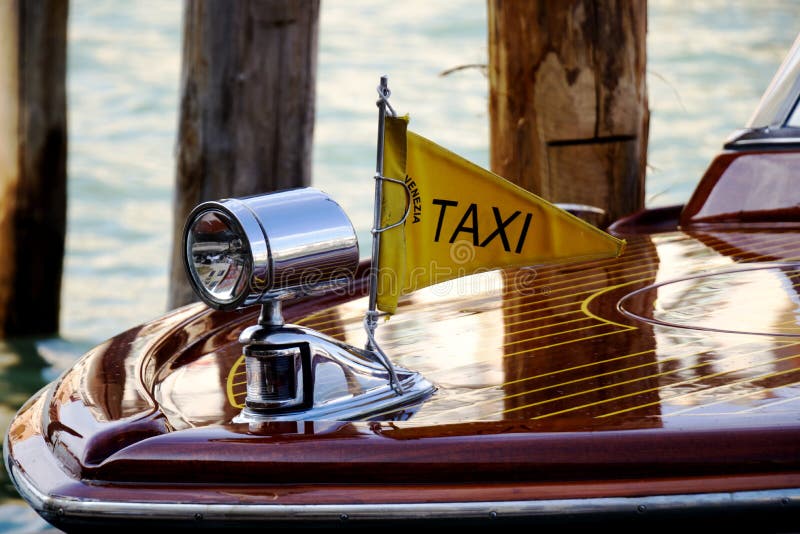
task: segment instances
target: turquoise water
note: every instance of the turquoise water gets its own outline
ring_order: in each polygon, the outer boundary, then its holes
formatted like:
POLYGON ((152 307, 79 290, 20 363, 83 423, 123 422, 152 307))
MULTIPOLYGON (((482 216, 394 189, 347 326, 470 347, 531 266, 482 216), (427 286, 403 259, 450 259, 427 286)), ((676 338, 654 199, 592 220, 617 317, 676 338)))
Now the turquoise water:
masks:
MULTIPOLYGON (((60 338, 0 343, 0 428, 4 432, 18 405, 71 364, 86 349, 124 329, 165 312, 181 46, 182 2, 72 0, 69 27, 69 199, 68 232, 60 338)), ((415 0, 393 3, 322 0, 313 175, 314 184, 334 196, 351 216, 366 251, 371 212, 376 112, 375 87, 380 74, 389 74, 393 105, 402 113, 411 113, 413 129, 483 166, 488 164, 487 80, 480 69, 466 69, 444 77, 439 74, 458 65, 486 63, 485 1, 477 0, 438 2, 415 0)), ((787 0, 682 2, 650 0, 648 24, 648 83, 651 112, 647 204, 657 206, 684 202, 728 134, 745 123, 800 27, 800 4, 787 0)), ((35 532, 46 527, 18 497, 2 471, 0 475, 0 532, 35 532)))

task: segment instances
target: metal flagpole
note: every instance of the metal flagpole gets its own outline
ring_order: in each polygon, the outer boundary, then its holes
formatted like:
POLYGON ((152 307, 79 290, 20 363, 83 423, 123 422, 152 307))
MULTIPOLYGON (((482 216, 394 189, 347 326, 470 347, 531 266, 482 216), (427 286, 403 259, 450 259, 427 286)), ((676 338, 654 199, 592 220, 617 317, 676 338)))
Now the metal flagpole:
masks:
MULTIPOLYGON (((384 154, 384 132, 387 101, 391 93, 388 87, 388 76, 384 75, 380 77, 380 84, 377 88, 379 95, 377 102, 378 110, 378 124, 376 170, 375 174, 374 217, 372 232, 372 253, 369 286, 369 300, 367 316, 367 332, 374 335, 377 324, 379 314, 377 310, 377 291, 379 256, 381 232, 379 230, 381 226, 383 182, 382 178, 384 154)), ((367 344, 368 350, 375 350, 374 337, 370 335, 367 344)))
POLYGON ((377 289, 379 269, 379 257, 381 232, 389 228, 381 228, 383 180, 384 140, 385 115, 388 109, 394 117, 394 111, 388 102, 391 92, 388 87, 388 75, 382 75, 377 89, 379 97, 376 103, 378 107, 378 125, 376 170, 375 175, 374 218, 372 232, 372 249, 371 268, 369 274, 369 301, 364 323, 368 338, 366 348, 379 356, 389 372, 396 393, 403 394, 403 389, 397 377, 392 363, 377 343, 374 336, 380 314, 377 308, 377 289))

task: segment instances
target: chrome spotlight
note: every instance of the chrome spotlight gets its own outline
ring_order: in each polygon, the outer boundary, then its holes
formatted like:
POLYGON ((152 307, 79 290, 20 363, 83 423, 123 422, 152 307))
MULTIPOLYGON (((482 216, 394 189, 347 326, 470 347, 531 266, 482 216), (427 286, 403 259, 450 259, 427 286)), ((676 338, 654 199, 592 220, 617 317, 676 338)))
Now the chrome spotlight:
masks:
POLYGON ((354 347, 304 327, 284 324, 280 303, 285 299, 311 294, 347 283, 352 279, 359 262, 358 242, 353 226, 339 205, 323 192, 311 187, 291 190, 238 199, 228 199, 200 204, 190 213, 183 236, 185 265, 193 288, 203 301, 217 309, 233 309, 256 304, 263 305, 258 323, 244 330, 239 339, 244 346, 247 392, 244 410, 235 421, 244 422, 309 419, 350 420, 378 416, 391 418, 390 414, 407 414, 434 391, 435 387, 418 373, 395 367, 385 358, 373 351, 354 347))
POLYGON ((339 205, 322 192, 312 188, 302 188, 275 193, 238 199, 230 199, 200 204, 191 213, 184 234, 185 263, 192 286, 203 301, 217 309, 233 309, 296 294, 307 293, 345 283, 352 277, 359 262, 358 242, 353 226, 339 205))

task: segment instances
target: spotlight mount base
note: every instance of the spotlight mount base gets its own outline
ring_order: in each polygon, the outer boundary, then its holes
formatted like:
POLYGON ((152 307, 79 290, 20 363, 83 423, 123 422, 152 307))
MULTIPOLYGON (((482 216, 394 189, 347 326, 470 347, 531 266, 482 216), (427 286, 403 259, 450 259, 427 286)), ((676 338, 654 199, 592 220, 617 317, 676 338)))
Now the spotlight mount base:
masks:
POLYGON ((397 367, 393 370, 404 392, 401 396, 393 386, 391 374, 375 352, 349 345, 308 328, 283 323, 279 299, 264 303, 258 324, 244 330, 238 340, 243 344, 247 377, 247 395, 244 409, 233 421, 250 423, 287 420, 321 420, 406 419, 436 390, 435 386, 418 373, 397 367))

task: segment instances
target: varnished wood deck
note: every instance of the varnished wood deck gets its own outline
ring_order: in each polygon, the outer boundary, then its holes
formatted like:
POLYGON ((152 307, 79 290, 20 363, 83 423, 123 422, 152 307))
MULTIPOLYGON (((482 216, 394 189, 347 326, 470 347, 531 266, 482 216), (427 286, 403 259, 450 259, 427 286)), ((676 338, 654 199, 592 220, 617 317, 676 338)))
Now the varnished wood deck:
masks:
MULTIPOLYGON (((567 429, 569 419, 595 418, 597 425, 637 424, 643 427, 680 423, 703 425, 752 418, 793 416, 800 407, 800 299, 794 292, 800 280, 800 236, 796 231, 761 232, 718 232, 706 234, 669 233, 653 236, 632 236, 622 258, 574 265, 486 273, 419 292, 403 302, 398 314, 378 328, 383 347, 399 364, 421 371, 441 389, 413 418, 413 424, 512 419, 559 419, 558 428, 567 429), (668 326, 637 320, 616 310, 619 300, 637 289, 700 274, 726 273, 701 277, 639 293, 623 303, 631 314, 676 325, 668 326), (668 294, 676 286, 681 293, 680 304, 671 303, 669 310, 661 309, 659 294, 668 294), (720 327, 737 333, 708 330, 725 319, 720 327), (763 262, 767 269, 746 270, 763 262)), ((314 314, 297 322, 356 345, 364 344, 361 322, 363 299, 314 314)), ((244 397, 244 376, 240 359, 233 368, 228 391, 229 402, 241 407, 244 397)))

